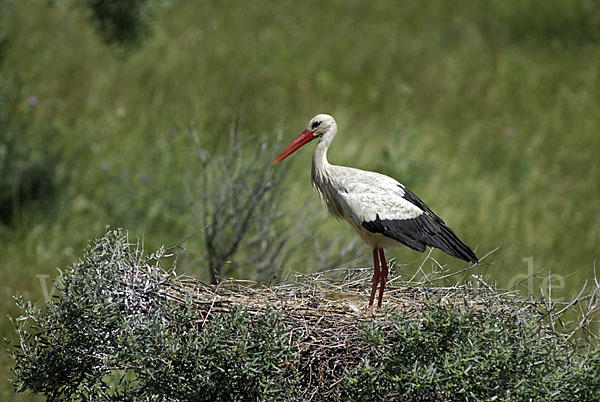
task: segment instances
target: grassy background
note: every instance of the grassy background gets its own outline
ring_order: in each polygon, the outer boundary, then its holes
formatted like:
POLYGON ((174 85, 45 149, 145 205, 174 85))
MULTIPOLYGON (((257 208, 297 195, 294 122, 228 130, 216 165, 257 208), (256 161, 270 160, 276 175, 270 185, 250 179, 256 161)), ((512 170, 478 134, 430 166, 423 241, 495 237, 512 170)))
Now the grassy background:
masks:
MULTIPOLYGON (((600 59, 600 6, 591 1, 420 1, 367 3, 362 1, 292 2, 174 1, 158 3, 150 20, 151 32, 129 51, 103 42, 90 21, 90 12, 80 1, 0 0, 0 179, 5 183, 34 181, 25 202, 10 203, 11 219, 0 224, 0 334, 12 333, 5 316, 15 311, 11 296, 18 291, 35 300, 44 297, 38 275, 56 276, 56 268, 71 264, 91 238, 103 235, 105 224, 127 228, 132 236, 143 235, 148 249, 173 244, 198 229, 184 191, 191 175, 198 171, 198 150, 190 145, 190 127, 197 133, 203 148, 213 153, 223 152, 232 120, 238 122, 246 141, 275 134, 282 126, 285 142, 293 140, 313 115, 324 111, 337 117, 340 133, 331 150, 330 162, 388 173, 407 185, 481 254, 500 246, 486 275, 502 287, 529 270, 523 258, 533 257, 535 271, 560 275, 552 296, 569 298, 594 272, 600 238, 600 171, 597 153, 600 149, 600 71, 595 60, 600 59)), ((350 226, 327 219, 315 196, 310 197, 310 148, 285 161, 293 165, 285 183, 285 207, 291 220, 304 207, 323 217, 311 228, 298 227, 298 244, 288 266, 301 271, 318 270, 307 235, 317 231, 324 244, 342 235, 344 240, 355 237, 350 226)), ((421 254, 399 248, 388 253, 404 263, 422 260, 421 254)), ((6 381, 8 367, 1 366, 0 400, 14 398, 6 381)), ((434 256, 453 270, 463 265, 435 251, 434 256)), ((191 238, 186 247, 201 252, 201 239, 191 238)), ((196 276, 207 277, 205 269, 188 267, 196 276)), ((365 265, 371 252, 364 246, 365 265)))

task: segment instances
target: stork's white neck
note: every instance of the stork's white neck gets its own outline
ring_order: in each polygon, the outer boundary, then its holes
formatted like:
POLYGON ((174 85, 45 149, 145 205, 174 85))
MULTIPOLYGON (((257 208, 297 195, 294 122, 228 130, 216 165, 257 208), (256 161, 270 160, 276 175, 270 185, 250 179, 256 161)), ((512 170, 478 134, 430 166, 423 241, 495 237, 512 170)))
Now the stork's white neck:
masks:
POLYGON ((313 186, 317 192, 324 201, 330 213, 335 217, 339 219, 344 217, 343 209, 340 202, 336 189, 340 186, 335 184, 335 175, 334 173, 335 167, 328 162, 327 157, 327 151, 338 129, 335 124, 327 129, 320 139, 313 154, 311 178, 313 186))
POLYGON ((323 134, 318 143, 313 154, 312 167, 313 173, 312 171, 313 178, 317 174, 322 174, 327 171, 330 165, 327 159, 327 152, 330 145, 337 132, 337 126, 332 126, 323 134))

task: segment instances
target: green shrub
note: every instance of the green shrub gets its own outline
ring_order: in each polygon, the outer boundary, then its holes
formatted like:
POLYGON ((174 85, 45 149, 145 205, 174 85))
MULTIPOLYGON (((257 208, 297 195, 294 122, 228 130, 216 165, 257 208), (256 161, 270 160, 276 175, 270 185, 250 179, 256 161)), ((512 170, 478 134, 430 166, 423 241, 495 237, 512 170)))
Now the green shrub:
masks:
POLYGON ((393 397, 403 400, 575 400, 587 401, 600 399, 600 380, 597 376, 600 358, 597 346, 584 357, 576 352, 573 345, 566 343, 559 337, 543 329, 537 321, 522 322, 490 307, 482 310, 467 309, 459 313, 442 308, 433 308, 422 313, 416 320, 399 316, 390 335, 375 325, 367 326, 364 336, 370 344, 362 363, 348 372, 346 394, 352 400, 375 400, 393 397))
POLYGON ((159 263, 172 255, 165 248, 145 257, 139 243, 131 244, 121 231, 109 231, 105 237, 90 245, 84 257, 61 275, 57 286, 61 293, 42 309, 17 297, 23 315, 14 320, 19 339, 9 350, 14 364, 12 381, 18 391, 30 390, 49 399, 118 400, 301 400, 312 399, 469 401, 474 400, 600 400, 600 349, 595 342, 582 349, 543 324, 539 315, 477 292, 435 297, 437 290, 406 286, 405 291, 416 297, 414 304, 400 308, 401 303, 374 314, 348 310, 347 300, 331 300, 311 282, 285 283, 278 287, 250 289, 245 281, 243 287, 211 286, 175 274, 175 266, 165 271, 159 263))
POLYGON ((62 293, 60 297, 47 303, 45 312, 19 298, 18 302, 25 314, 16 320, 21 346, 13 352, 15 381, 18 391, 29 389, 50 399, 75 398, 85 400, 116 398, 130 399, 160 396, 166 399, 236 400, 274 395, 289 395, 297 378, 290 365, 280 365, 294 359, 288 345, 288 331, 272 311, 254 318, 242 314, 239 308, 205 321, 190 299, 180 304, 167 299, 163 288, 171 278, 170 273, 161 269, 157 262, 164 256, 164 249, 148 257, 143 257, 139 249, 133 249, 120 232, 111 232, 89 248, 85 257, 61 276, 58 286, 62 293))

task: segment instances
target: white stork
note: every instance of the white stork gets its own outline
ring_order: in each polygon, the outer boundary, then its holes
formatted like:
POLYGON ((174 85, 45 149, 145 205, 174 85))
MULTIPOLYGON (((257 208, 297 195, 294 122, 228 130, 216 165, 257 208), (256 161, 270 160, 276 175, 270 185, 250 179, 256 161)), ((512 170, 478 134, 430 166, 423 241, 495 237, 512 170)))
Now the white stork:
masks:
POLYGON ((327 161, 327 151, 337 132, 337 124, 332 116, 325 114, 319 114, 312 119, 307 127, 272 163, 278 163, 312 140, 319 138, 312 160, 312 185, 326 204, 331 215, 338 219, 346 219, 364 241, 373 248, 374 272, 369 307, 372 308, 377 287, 380 282, 378 307, 381 307, 383 294, 388 273, 388 269, 383 249, 387 247, 397 247, 402 244, 423 253, 427 246, 438 248, 453 256, 469 262, 477 263, 478 259, 474 252, 456 236, 452 230, 412 192, 399 182, 390 177, 381 174, 348 167, 332 165, 327 161))

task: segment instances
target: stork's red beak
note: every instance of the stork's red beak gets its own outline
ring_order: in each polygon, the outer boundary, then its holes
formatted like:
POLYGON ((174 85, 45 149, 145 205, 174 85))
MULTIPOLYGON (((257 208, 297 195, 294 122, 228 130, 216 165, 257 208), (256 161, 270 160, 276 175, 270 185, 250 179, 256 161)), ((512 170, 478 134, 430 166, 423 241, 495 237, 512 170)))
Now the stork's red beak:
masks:
POLYGON ((304 145, 317 137, 313 136, 314 131, 306 129, 273 161, 273 165, 278 163, 290 155, 304 145))

